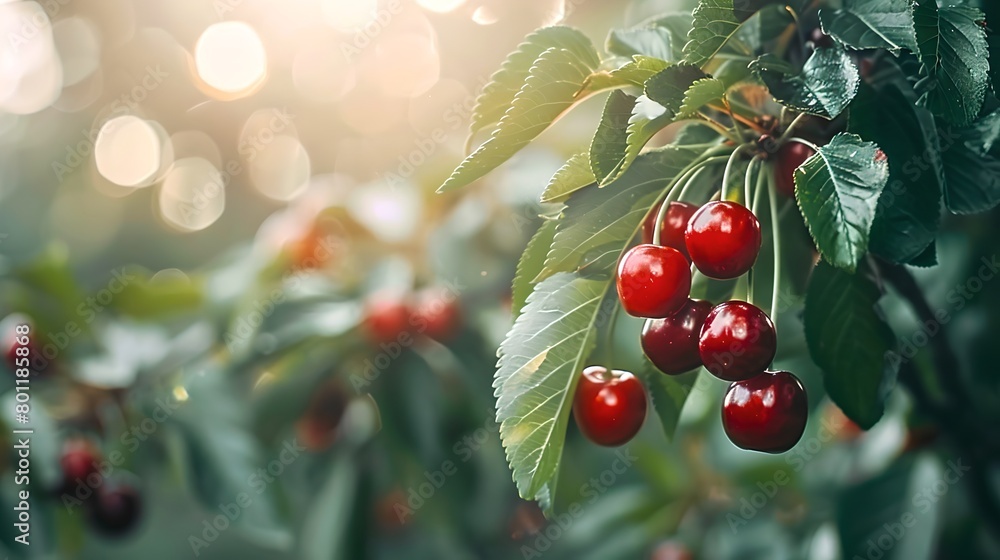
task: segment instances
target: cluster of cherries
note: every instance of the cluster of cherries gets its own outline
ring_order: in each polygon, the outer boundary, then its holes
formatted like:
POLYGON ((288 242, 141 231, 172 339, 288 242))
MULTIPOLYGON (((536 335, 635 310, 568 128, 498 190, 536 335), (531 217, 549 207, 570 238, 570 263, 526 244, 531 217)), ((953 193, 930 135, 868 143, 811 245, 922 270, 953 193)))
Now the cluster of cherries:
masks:
POLYGON ((402 295, 383 293, 376 294, 366 301, 362 324, 365 335, 373 344, 385 344, 400 341, 400 337, 416 334, 420 334, 441 342, 446 342, 455 338, 462 324, 461 313, 458 297, 454 292, 444 288, 428 288, 411 295, 402 295))
MULTIPOLYGON (((767 370, 776 355, 777 340, 774 324, 764 311, 745 301, 729 301, 714 305, 708 301, 690 299, 692 262, 703 275, 718 280, 736 279, 749 271, 756 261, 762 242, 759 220, 748 208, 733 201, 712 201, 700 207, 684 202, 670 202, 660 226, 659 244, 653 244, 657 212, 653 212, 643 225, 643 243, 627 251, 620 261, 617 272, 617 291, 624 310, 631 315, 646 318, 640 341, 645 354, 656 367, 667 375, 679 375, 702 366, 720 379, 731 382, 723 402, 722 415, 724 430, 732 442, 743 449, 772 453, 784 453, 797 443, 805 428, 808 412, 806 393, 800 381, 791 372, 767 370)), ((646 414, 646 393, 639 379, 631 373, 594 366, 585 368, 574 401, 574 417, 583 434, 599 445, 615 446, 627 442, 639 431, 646 414)), ((792 142, 782 147, 777 154, 778 189, 794 197, 793 171, 811 155, 792 142)))
POLYGON ((81 500, 86 512, 89 524, 97 531, 107 536, 118 537, 126 535, 137 527, 141 520, 143 507, 141 495, 136 487, 120 479, 116 480, 104 476, 97 465, 101 459, 100 453, 90 441, 80 438, 66 440, 60 459, 62 474, 62 482, 57 492, 59 499, 70 499, 81 500))

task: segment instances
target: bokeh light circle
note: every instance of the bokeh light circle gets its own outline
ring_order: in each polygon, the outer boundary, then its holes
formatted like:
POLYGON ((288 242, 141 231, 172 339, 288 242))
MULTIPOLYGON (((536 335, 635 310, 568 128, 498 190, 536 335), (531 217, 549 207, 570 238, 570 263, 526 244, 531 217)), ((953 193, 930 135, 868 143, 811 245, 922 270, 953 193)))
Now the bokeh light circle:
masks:
POLYGON ((126 115, 108 120, 100 129, 94 147, 94 155, 98 171, 106 179, 120 186, 131 187, 139 186, 155 176, 161 165, 161 138, 157 130, 143 119, 132 115, 126 115))
POLYGON ((267 71, 267 55, 263 44, 257 32, 247 23, 236 21, 228 21, 209 26, 199 38, 195 48, 195 64, 199 77, 208 85, 222 92, 229 93, 238 93, 250 90, 263 81, 267 71))

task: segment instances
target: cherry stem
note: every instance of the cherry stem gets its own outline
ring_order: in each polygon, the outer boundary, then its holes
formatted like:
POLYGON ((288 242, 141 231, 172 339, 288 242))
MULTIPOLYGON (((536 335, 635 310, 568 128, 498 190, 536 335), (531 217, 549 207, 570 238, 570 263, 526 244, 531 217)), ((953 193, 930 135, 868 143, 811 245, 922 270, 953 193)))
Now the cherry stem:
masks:
POLYGON ((820 152, 820 148, 815 144, 807 140, 798 137, 788 138, 787 142, 796 142, 808 146, 816 152, 820 152))
POLYGON ((707 165, 698 169, 684 184, 680 192, 677 197, 677 200, 684 201, 686 197, 690 190, 696 182, 696 180, 702 173, 706 171, 707 165))
POLYGON ((772 224, 772 232, 773 254, 774 263, 773 268, 773 279, 772 298, 770 310, 770 316, 773 322, 777 325, 777 320, 776 315, 778 311, 778 307, 782 269, 782 257, 781 230, 779 222, 780 218, 777 205, 778 195, 774 175, 767 170, 768 193, 770 217, 772 224))
POLYGON ((739 158, 741 152, 746 148, 747 144, 742 144, 733 151, 726 166, 723 177, 722 185, 723 199, 726 200, 734 200, 733 194, 730 184, 730 178, 735 161, 739 158))
POLYGON ((702 168, 726 159, 724 156, 718 155, 723 153, 727 150, 714 149, 708 151, 693 161, 679 173, 677 177, 672 181, 668 185, 661 194, 660 198, 657 202, 659 206, 654 223, 653 232, 653 245, 660 245, 660 225, 664 219, 670 202, 674 199, 672 196, 682 182, 692 178, 694 174, 702 168))
POLYGON ((781 137, 779 138, 778 143, 781 144, 790 139, 791 134, 794 130, 804 119, 808 115, 805 113, 800 113, 789 125, 785 130, 781 137))
POLYGON ((761 161, 758 156, 754 156, 748 165, 747 172, 744 181, 744 205, 752 210, 752 211, 756 216, 757 210, 756 199, 753 195, 753 178, 755 177, 754 172, 757 171, 757 177, 759 177, 759 169, 761 161))
POLYGON ((709 117, 701 113, 699 113, 702 123, 712 128, 721 135, 732 141, 736 144, 740 144, 742 141, 734 135, 732 131, 709 117))

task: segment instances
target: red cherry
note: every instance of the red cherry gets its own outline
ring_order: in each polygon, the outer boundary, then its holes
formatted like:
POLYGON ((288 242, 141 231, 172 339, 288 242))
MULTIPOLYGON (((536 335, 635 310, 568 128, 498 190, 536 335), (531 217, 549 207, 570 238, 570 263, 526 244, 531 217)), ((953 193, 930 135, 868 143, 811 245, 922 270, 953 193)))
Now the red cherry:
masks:
MULTIPOLYGON (((661 224, 660 245, 677 249, 689 259, 685 243, 684 236, 690 218, 698 211, 698 206, 684 202, 671 202, 661 224)), ((642 228, 642 244, 652 244, 654 236, 654 223, 658 213, 658 209, 647 217, 642 228)))
POLYGON ((370 340, 376 344, 396 341, 401 334, 408 332, 411 312, 408 304, 403 298, 387 295, 379 295, 368 300, 366 307, 366 313, 364 321, 364 329, 370 340))
POLYGON ((142 516, 142 499, 138 490, 133 485, 122 483, 109 483, 102 486, 97 492, 96 499, 88 502, 91 525, 100 532, 111 537, 119 537, 126 534, 136 527, 142 516))
POLYGON ((703 364, 714 376, 727 381, 741 381, 757 375, 764 371, 774 358, 777 344, 775 329, 771 319, 760 309, 748 303, 740 301, 729 301, 714 307, 706 319, 700 333, 699 342, 699 351, 703 364))
POLYGON ((638 432, 642 425, 646 415, 647 403, 645 390, 640 381, 632 373, 616 370, 609 372, 607 368, 599 366, 591 366, 584 370, 575 394, 573 407, 574 417, 582 433, 591 441, 601 446, 619 446, 631 440, 638 432))
POLYGON ((691 259, 700 271, 711 278, 720 279, 736 278, 747 272, 753 265, 759 252, 762 241, 759 222, 750 210, 739 204, 727 201, 715 201, 705 205, 692 217, 685 234, 686 243, 691 259))
POLYGON ((630 249, 623 257, 618 267, 617 280, 617 290, 624 309, 629 314, 637 317, 658 318, 667 317, 679 309, 687 299, 691 288, 691 277, 688 260, 675 248, 643 244, 630 249))
POLYGON ((778 192, 790 198, 795 198, 795 191, 794 174, 795 170, 816 153, 810 146, 797 142, 787 142, 778 149, 775 171, 775 181, 778 192))
POLYGON ((658 546, 653 552, 651 560, 692 560, 692 555, 686 546, 680 542, 670 541, 666 541, 658 546))
POLYGON ((85 439, 70 439, 64 443, 62 453, 59 460, 62 473, 62 486, 59 493, 74 495, 80 487, 94 487, 101 482, 87 479, 96 474, 100 477, 97 465, 99 453, 93 444, 85 439))
POLYGON ((350 396, 346 388, 337 383, 331 383, 321 387, 311 398, 306 410, 302 417, 296 423, 296 433, 298 438, 307 449, 314 452, 322 451, 332 445, 337 438, 340 422, 350 402, 350 396))
POLYGON ((414 313, 414 324, 417 330, 429 337, 442 342, 450 340, 456 335, 461 323, 461 315, 457 297, 452 291, 444 289, 432 289, 423 291, 419 296, 414 313))
POLYGON ((336 247, 332 231, 319 221, 315 221, 301 237, 290 242, 286 246, 286 250, 290 257, 292 266, 297 269, 305 270, 322 268, 335 257, 334 251, 336 247))
POLYGON ((681 309, 669 317, 661 319, 650 319, 646 321, 641 336, 641 343, 645 354, 656 367, 668 375, 678 375, 692 370, 702 365, 699 349, 699 336, 702 326, 713 307, 710 302, 701 300, 688 300, 681 309))
POLYGON ((805 427, 808 414, 808 404, 805 390, 799 380, 790 372, 781 371, 777 372, 766 372, 754 378, 734 383, 729 387, 723 403, 722 418, 725 431, 731 441, 740 448, 769 453, 783 453, 792 448, 800 439, 805 427))

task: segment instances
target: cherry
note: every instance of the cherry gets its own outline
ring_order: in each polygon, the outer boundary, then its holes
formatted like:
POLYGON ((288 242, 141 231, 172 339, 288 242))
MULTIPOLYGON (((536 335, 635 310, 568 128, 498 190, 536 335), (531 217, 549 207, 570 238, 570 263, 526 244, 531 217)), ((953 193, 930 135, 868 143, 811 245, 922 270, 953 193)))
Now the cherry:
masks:
POLYGON ((685 234, 686 245, 692 261, 703 274, 716 279, 729 279, 736 278, 747 272, 753 265, 759 252, 762 241, 759 222, 750 210, 738 203, 726 201, 714 201, 705 205, 692 217, 685 234))
POLYGON ((369 299, 366 304, 366 309, 363 327, 370 340, 376 344, 396 341, 400 335, 409 331, 411 311, 407 301, 403 297, 381 294, 369 299))
POLYGON ((699 351, 703 364, 714 376, 727 381, 741 381, 759 374, 764 371, 774 358, 777 344, 775 329, 771 319, 760 309, 748 303, 740 301, 730 301, 718 305, 712 309, 705 321, 699 336, 699 351))
POLYGON ((290 242, 285 247, 294 268, 305 270, 322 268, 335 256, 333 252, 332 232, 319 221, 315 221, 301 237, 290 242))
POLYGON ((775 181, 778 192, 790 198, 795 198, 794 171, 816 153, 810 146, 797 142, 787 142, 778 149, 775 170, 775 181))
POLYGON ((60 490, 61 494, 75 495, 78 488, 82 486, 94 486, 93 482, 87 479, 93 475, 100 476, 97 462, 100 457, 98 450, 90 441, 80 438, 67 440, 64 444, 59 461, 62 473, 62 482, 60 490))
POLYGON ((651 318, 661 318, 669 316, 680 308, 687 299, 691 288, 691 277, 688 260, 675 248, 643 244, 632 248, 623 257, 618 267, 617 276, 617 290, 624 309, 629 315, 651 318))
POLYGON ((334 383, 322 387, 312 396, 304 414, 296 423, 296 433, 298 438, 307 449, 314 452, 323 450, 330 446, 336 439, 340 422, 350 401, 350 396, 344 387, 339 384, 334 383))
POLYGON ((723 403, 722 418, 725 431, 731 441, 740 448, 769 453, 783 453, 792 448, 800 439, 805 427, 808 414, 808 405, 805 390, 797 377, 787 371, 764 373, 751 379, 733 383, 728 389, 723 403))
POLYGON ((631 440, 638 432, 642 425, 646 415, 647 405, 645 390, 639 379, 629 372, 617 370, 609 372, 607 368, 599 366, 591 366, 584 370, 575 394, 573 407, 574 417, 582 433, 591 441, 601 446, 619 446, 631 440))
POLYGON ((142 499, 138 490, 130 484, 109 482, 100 487, 94 500, 89 503, 89 518, 93 527, 100 532, 108 536, 115 537, 123 536, 136 527, 142 516, 142 499))
POLYGON ((692 555, 686 546, 680 542, 672 541, 666 541, 658 546, 653 552, 650 560, 692 560, 692 555))
MULTIPOLYGON (((671 202, 661 224, 660 239, 660 245, 677 249, 689 259, 684 239, 684 234, 691 217, 698 211, 698 206, 684 202, 671 202)), ((654 224, 659 208, 647 217, 642 228, 642 244, 652 244, 654 236, 654 224)))
POLYGON ((647 320, 641 333, 641 343, 645 354, 656 367, 668 375, 678 375, 692 370, 702 365, 699 349, 699 335, 706 318, 712 310, 712 304, 707 301, 689 299, 679 311, 667 318, 647 320))
POLYGON ((442 342, 448 341, 455 337, 461 324, 461 313, 456 295, 448 290, 441 288, 426 290, 418 295, 416 307, 414 311, 413 323, 417 331, 421 332, 429 337, 442 342))

